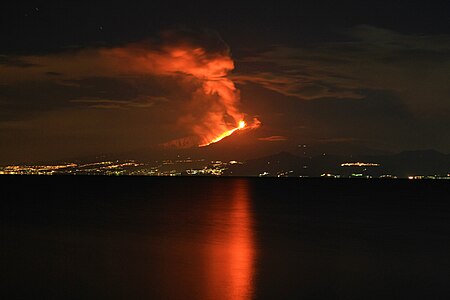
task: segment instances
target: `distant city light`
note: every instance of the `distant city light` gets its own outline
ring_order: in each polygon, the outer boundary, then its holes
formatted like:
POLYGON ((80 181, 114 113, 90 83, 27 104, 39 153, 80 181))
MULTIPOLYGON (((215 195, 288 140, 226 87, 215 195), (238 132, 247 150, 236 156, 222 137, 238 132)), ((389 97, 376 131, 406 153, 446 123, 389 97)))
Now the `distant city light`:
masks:
MULTIPOLYGON (((119 176, 228 176, 239 175, 263 177, 311 177, 320 176, 314 174, 314 168, 304 165, 297 166, 298 169, 284 170, 279 160, 267 161, 263 163, 264 168, 252 171, 239 171, 240 168, 245 168, 246 163, 235 160, 224 161, 218 160, 213 160, 185 158, 180 158, 179 155, 177 159, 168 159, 161 161, 155 161, 148 163, 143 163, 132 160, 123 161, 115 160, 108 160, 95 162, 81 163, 68 162, 51 165, 18 165, 0 166, 0 175, 96 175, 119 176), (312 169, 311 174, 305 173, 312 169)), ((332 174, 330 171, 321 173, 320 177, 331 178, 388 178, 392 179, 401 178, 407 178, 411 180, 436 180, 445 179, 450 180, 450 174, 446 173, 442 174, 410 174, 407 176, 395 174, 382 174, 378 175, 365 173, 366 169, 358 169, 352 172, 338 171, 334 170, 332 174)), ((359 162, 348 162, 340 164, 343 167, 377 167, 381 165, 377 163, 359 162)))
POLYGON ((377 163, 373 163, 357 162, 346 162, 348 163, 343 163, 342 162, 341 167, 350 167, 354 166, 359 167, 377 167, 381 165, 377 163))

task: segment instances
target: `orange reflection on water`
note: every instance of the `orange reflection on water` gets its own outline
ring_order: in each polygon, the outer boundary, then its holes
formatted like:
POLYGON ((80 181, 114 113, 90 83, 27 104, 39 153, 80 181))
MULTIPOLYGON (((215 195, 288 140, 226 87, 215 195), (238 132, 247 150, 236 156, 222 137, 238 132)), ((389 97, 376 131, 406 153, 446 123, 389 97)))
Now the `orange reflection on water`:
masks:
POLYGON ((206 277, 205 284, 207 299, 247 300, 252 299, 253 293, 253 282, 255 262, 255 245, 253 229, 253 220, 251 212, 248 181, 244 180, 235 180, 231 189, 226 195, 230 199, 225 199, 216 204, 220 206, 212 210, 212 215, 209 216, 213 224, 213 228, 210 233, 206 245, 206 277))

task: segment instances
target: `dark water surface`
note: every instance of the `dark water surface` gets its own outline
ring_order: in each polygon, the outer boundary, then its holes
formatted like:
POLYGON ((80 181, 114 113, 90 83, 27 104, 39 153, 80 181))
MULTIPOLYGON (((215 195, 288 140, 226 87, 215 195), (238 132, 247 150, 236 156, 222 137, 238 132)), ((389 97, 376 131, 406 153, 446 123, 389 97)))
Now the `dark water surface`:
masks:
POLYGON ((231 299, 235 300, 264 299, 450 299, 450 183, 445 181, 314 180, 296 179, 103 177, 64 177, 2 176, 1 200, 0 299, 231 299))

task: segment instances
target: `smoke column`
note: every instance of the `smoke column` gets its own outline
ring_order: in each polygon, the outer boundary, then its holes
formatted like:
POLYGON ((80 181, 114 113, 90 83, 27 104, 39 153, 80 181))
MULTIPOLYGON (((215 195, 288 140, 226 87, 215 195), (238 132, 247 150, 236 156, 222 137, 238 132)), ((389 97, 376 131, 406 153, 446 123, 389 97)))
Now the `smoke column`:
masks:
POLYGON ((234 68, 234 64, 227 46, 215 33, 207 31, 200 34, 190 32, 170 31, 162 34, 163 42, 157 43, 151 42, 130 44, 128 46, 102 50, 102 55, 115 63, 118 68, 124 68, 129 72, 135 72, 171 76, 184 76, 191 77, 199 86, 188 101, 187 105, 192 108, 190 113, 179 121, 181 126, 189 126, 193 136, 183 138, 168 142, 164 146, 187 147, 196 145, 205 146, 218 141, 238 130, 246 128, 257 127, 259 123, 256 119, 248 127, 244 120, 244 115, 239 109, 240 96, 234 84, 227 76, 234 68))

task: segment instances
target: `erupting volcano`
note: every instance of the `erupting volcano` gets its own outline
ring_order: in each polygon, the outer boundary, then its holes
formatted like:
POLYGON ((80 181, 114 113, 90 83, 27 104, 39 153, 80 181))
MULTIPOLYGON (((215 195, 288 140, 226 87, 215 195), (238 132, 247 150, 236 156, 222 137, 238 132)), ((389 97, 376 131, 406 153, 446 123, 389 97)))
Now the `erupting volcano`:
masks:
POLYGON ((207 32, 199 36, 191 36, 185 32, 181 34, 177 32, 166 32, 163 36, 165 42, 161 44, 145 43, 138 43, 103 51, 110 61, 116 61, 117 68, 126 68, 127 73, 131 70, 135 72, 180 79, 181 84, 180 88, 192 90, 191 98, 181 102, 178 110, 181 115, 177 120, 177 125, 180 129, 187 130, 190 135, 178 138, 163 144, 166 147, 185 147, 206 146, 217 142, 239 130, 246 128, 256 128, 260 123, 255 119, 249 125, 244 122, 244 113, 240 111, 240 95, 233 82, 228 76, 230 71, 234 69, 234 64, 228 47, 215 33, 207 32))
POLYGON ((224 138, 229 136, 235 132, 235 131, 243 129, 246 127, 246 123, 243 120, 239 122, 238 127, 234 128, 223 133, 209 142, 208 143, 199 145, 199 147, 203 147, 220 141, 224 138))

